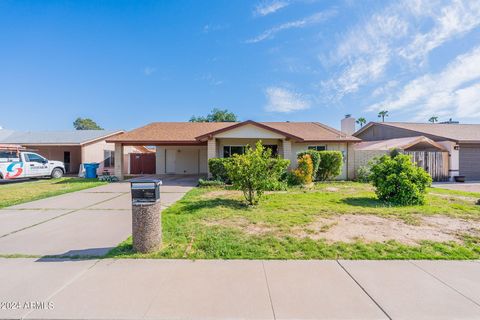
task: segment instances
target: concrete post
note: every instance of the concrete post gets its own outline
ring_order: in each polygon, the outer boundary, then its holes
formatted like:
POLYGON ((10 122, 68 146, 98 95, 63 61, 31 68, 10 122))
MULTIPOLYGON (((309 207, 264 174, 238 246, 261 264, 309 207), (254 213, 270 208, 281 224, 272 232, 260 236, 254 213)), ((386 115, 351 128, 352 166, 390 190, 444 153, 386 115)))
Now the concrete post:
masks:
MULTIPOLYGON (((216 143, 216 139, 214 138, 207 140, 207 161, 209 159, 218 157, 217 152, 216 143)), ((211 177, 211 175, 207 162, 207 166, 208 176, 211 177)))
POLYGON ((124 154, 123 145, 120 143, 115 143, 115 160, 114 171, 114 175, 121 180, 125 179, 124 178, 123 166, 124 164, 124 154))
POLYGON ((138 202, 132 205, 132 231, 133 249, 138 252, 145 253, 157 251, 161 247, 162 231, 161 224, 160 201, 153 203, 138 204, 138 202))
MULTIPOLYGON (((283 139, 282 141, 283 147, 282 145, 283 157, 285 159, 290 159, 288 160, 292 161, 292 144, 290 140, 283 139)), ((294 165, 291 161, 290 167, 292 167, 294 165)))

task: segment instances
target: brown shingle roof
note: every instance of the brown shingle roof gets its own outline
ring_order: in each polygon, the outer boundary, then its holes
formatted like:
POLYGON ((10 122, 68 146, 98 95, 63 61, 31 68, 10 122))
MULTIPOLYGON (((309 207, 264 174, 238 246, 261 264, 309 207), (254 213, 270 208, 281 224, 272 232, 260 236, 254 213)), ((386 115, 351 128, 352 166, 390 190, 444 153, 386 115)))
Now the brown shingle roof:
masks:
POLYGON ((299 141, 361 141, 354 137, 345 135, 337 130, 316 122, 260 122, 246 121, 241 123, 235 122, 159 122, 153 123, 108 139, 109 142, 135 143, 141 143, 145 145, 159 143, 171 144, 178 143, 201 143, 201 138, 218 131, 223 131, 230 127, 237 127, 246 124, 251 124, 258 125, 271 130, 282 133, 299 141))
POLYGON ((423 145, 428 145, 429 147, 437 149, 443 151, 447 151, 444 147, 434 141, 423 136, 415 136, 413 137, 409 137, 389 139, 385 140, 371 141, 364 141, 355 145, 355 150, 359 151, 362 150, 389 150, 398 148, 404 150, 420 144, 423 145))
POLYGON ((377 124, 396 127, 421 133, 428 134, 453 140, 460 142, 480 142, 480 124, 445 124, 419 123, 397 122, 386 122, 382 123, 372 123, 372 125, 377 124))

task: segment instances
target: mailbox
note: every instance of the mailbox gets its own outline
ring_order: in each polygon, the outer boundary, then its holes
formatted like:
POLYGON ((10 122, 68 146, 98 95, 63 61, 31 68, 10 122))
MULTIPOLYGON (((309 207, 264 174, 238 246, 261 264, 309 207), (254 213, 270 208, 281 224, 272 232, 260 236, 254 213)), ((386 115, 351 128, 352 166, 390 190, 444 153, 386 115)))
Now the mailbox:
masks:
POLYGON ((143 204, 156 203, 160 198, 160 186, 162 183, 162 181, 158 179, 148 179, 135 179, 131 181, 131 185, 132 201, 133 204, 143 204))

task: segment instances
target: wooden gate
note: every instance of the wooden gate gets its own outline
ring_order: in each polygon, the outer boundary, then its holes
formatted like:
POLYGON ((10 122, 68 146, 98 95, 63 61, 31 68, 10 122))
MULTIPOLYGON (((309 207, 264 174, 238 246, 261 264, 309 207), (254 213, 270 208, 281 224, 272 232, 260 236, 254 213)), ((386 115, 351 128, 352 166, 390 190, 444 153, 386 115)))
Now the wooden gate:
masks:
POLYGON ((130 153, 130 174, 156 174, 156 153, 130 153))
POLYGON ((449 159, 448 152, 424 151, 405 151, 404 153, 408 155, 412 156, 412 161, 416 163, 420 167, 424 168, 428 172, 434 181, 449 181, 449 164, 448 166, 449 159))

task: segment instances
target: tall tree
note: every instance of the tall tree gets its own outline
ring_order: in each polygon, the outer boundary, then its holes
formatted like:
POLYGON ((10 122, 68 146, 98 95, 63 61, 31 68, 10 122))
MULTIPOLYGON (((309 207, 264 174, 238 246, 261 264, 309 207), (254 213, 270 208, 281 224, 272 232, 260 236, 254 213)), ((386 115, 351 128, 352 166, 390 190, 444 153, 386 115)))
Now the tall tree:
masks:
POLYGON ((99 126, 96 122, 89 118, 82 118, 78 117, 73 123, 74 128, 77 130, 103 130, 103 128, 99 126))
POLYGON ((363 127, 364 123, 365 125, 367 121, 366 120, 364 117, 361 117, 357 119, 356 122, 358 124, 362 127, 363 127))
POLYGON ((229 111, 226 109, 221 110, 223 109, 214 108, 207 116, 192 116, 189 121, 192 122, 235 122, 237 121, 237 117, 234 113, 229 111))
POLYGON ((378 115, 379 118, 382 118, 382 122, 386 121, 385 120, 385 117, 388 117, 389 115, 389 114, 388 110, 383 110, 379 112, 378 115))
POLYGON ((434 116, 430 117, 428 121, 432 123, 434 123, 438 122, 438 118, 437 116, 434 116))

